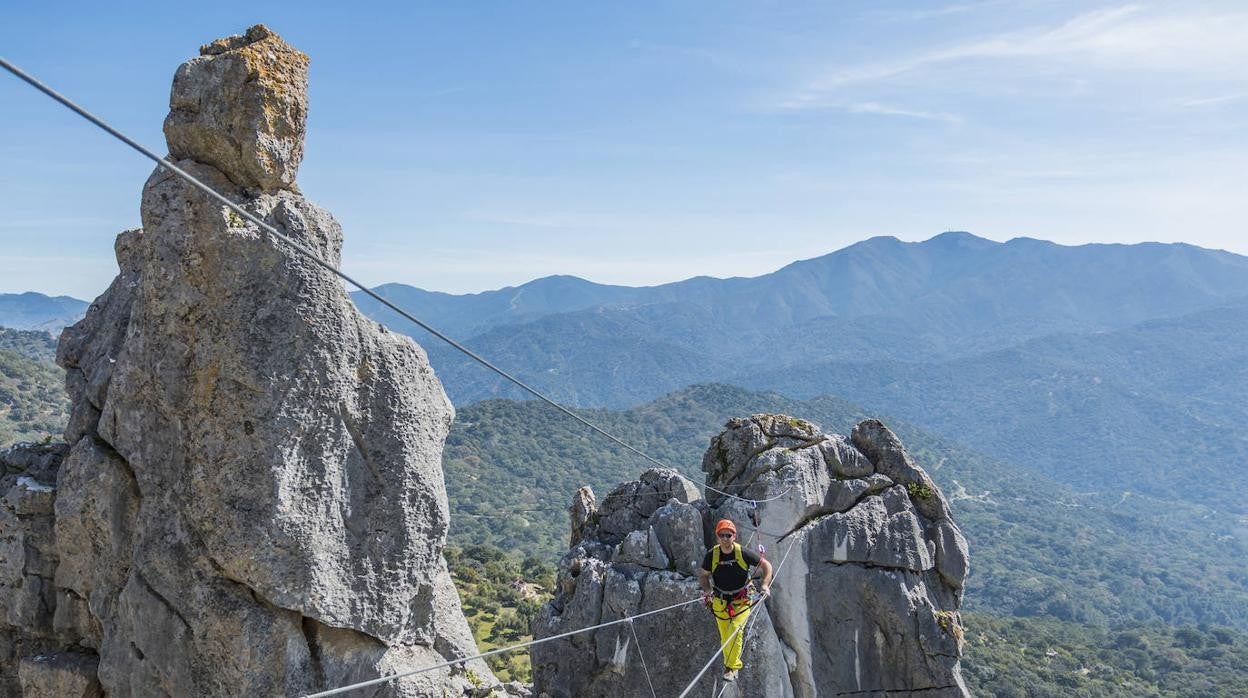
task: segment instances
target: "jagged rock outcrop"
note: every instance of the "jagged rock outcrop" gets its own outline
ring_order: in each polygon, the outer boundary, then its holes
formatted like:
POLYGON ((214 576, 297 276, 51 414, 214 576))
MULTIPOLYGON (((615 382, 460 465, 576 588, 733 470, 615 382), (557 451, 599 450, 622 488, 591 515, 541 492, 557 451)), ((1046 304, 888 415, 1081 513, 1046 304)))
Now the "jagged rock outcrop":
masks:
MULTIPOLYGON (((454 412, 419 345, 359 315, 338 279, 170 173, 158 168, 143 187, 141 229, 119 235, 116 247, 120 273, 83 319, 62 334, 58 356, 74 408, 56 464, 27 470, 3 490, 0 530, 5 536, 0 599, 8 625, 23 628, 27 639, 0 640, 0 657, 17 661, 20 682, 30 696, 95 679, 109 696, 296 695, 473 654, 476 649, 442 556, 449 516, 439 455, 454 412)), ((293 186, 303 147, 307 58, 262 26, 213 42, 177 71, 165 130, 176 164, 337 266, 343 233, 331 215, 303 198, 293 186)), ((432 672, 379 687, 380 695, 456 695, 495 680, 482 661, 461 670, 432 672)))
POLYGON ((77 636, 71 629, 59 627, 53 612, 58 602, 54 578, 58 562, 55 534, 54 506, 57 471, 67 450, 64 444, 33 445, 23 444, 0 451, 0 696, 20 695, 19 666, 23 657, 46 656, 75 643, 77 636))
MULTIPOLYGON (((672 471, 649 470, 637 481, 621 485, 598 505, 587 487, 579 491, 573 505, 573 546, 560 562, 556 594, 533 621, 534 636, 543 638, 698 597, 695 570, 712 541, 712 525, 721 517, 735 521, 743 545, 766 545, 766 555, 777 571, 765 612, 757 608, 745 642, 745 668, 722 696, 967 696, 960 672, 962 584, 968 571, 967 546, 938 487, 911 458, 895 435, 876 419, 860 422, 849 437, 824 433, 809 422, 781 415, 757 415, 732 419, 711 443, 702 463, 709 485, 752 502, 709 491, 707 500, 672 471)), ((534 692, 556 698, 575 696, 650 695, 650 682, 660 694, 676 695, 693 679, 720 645, 712 617, 698 604, 635 620, 636 637, 627 623, 533 647, 534 692)), ((714 689, 722 667, 718 659, 692 694, 705 695, 714 689)))

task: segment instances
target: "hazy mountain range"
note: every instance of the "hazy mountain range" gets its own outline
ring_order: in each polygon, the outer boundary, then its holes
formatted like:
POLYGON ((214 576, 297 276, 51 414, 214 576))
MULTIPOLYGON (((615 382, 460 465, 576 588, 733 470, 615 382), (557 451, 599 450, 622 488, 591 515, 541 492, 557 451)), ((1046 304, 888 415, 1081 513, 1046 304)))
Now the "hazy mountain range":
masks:
MULTIPOLYGON (((760 277, 722 279, 699 277, 664 285, 638 288, 602 285, 569 276, 546 277, 518 286, 476 294, 450 295, 392 283, 375 289, 455 337, 474 337, 498 327, 528 323, 544 317, 606 307, 640 312, 643 307, 671 305, 691 309, 693 316, 714 322, 716 329, 739 332, 830 318, 840 320, 883 320, 904 323, 903 334, 927 338, 929 346, 894 349, 901 353, 926 355, 932 350, 954 354, 986 344, 1064 331, 1095 330, 1123 326, 1153 318, 1180 315, 1248 295, 1248 257, 1181 244, 1095 245, 1068 247, 1024 237, 1000 244, 962 232, 949 232, 920 243, 906 243, 891 237, 872 238, 822 257, 796 262, 760 277)), ((370 299, 358 299, 361 309, 398 329, 409 329, 370 299)), ((724 356, 743 355, 739 347, 723 347, 724 356)), ((684 340, 712 342, 701 334, 684 340)))
MULTIPOLYGON (((452 295, 390 283, 378 291, 559 400, 582 407, 630 407, 698 382, 720 382, 802 398, 832 394, 955 440, 973 442, 979 450, 1084 488, 1117 496, 1143 492, 1171 499, 1197 479, 1208 505, 1247 515, 1248 436, 1248 257, 1181 244, 1091 245, 1069 247, 1022 237, 1002 244, 953 231, 916 244, 882 236, 754 278, 698 278, 645 288, 602 285, 564 275, 479 294, 452 295)), ((486 398, 528 396, 359 293, 355 300, 366 313, 423 343, 452 400, 462 406, 486 398)), ((84 301, 24 294, 0 297, 0 325, 48 326, 86 308, 84 301)))
POLYGON ((1165 498, 1194 496, 1192 484, 1200 481, 1199 499, 1209 505, 1248 515, 1245 478, 1248 473, 1248 304, 1141 323, 1109 332, 1053 335, 972 357, 926 362, 876 361, 872 362, 820 361, 768 371, 742 372, 728 381, 737 385, 775 390, 796 398, 836 394, 944 435, 977 445, 980 450, 1082 487, 1120 495, 1146 493, 1165 498))
MULTIPOLYGON (((920 243, 906 243, 893 238, 873 238, 819 258, 797 262, 761 277, 721 279, 701 277, 655 287, 635 288, 601 285, 570 277, 545 277, 517 287, 461 296, 429 292, 395 283, 377 288, 380 293, 560 399, 583 406, 629 406, 702 380, 730 380, 739 375, 827 361, 933 361, 972 356, 1056 333, 1110 331, 1153 319, 1174 317, 1231 304, 1248 305, 1248 257, 1180 244, 1096 245, 1068 247, 1026 238, 997 243, 965 233, 946 233, 920 243)), ((356 295, 360 309, 393 328, 413 335, 426 346, 453 399, 460 405, 491 396, 518 397, 522 395, 372 300, 356 295)))
POLYGON ((43 330, 58 334, 61 328, 75 322, 84 315, 90 303, 67 296, 51 297, 37 292, 26 292, 18 294, 0 294, 0 326, 20 330, 43 330))

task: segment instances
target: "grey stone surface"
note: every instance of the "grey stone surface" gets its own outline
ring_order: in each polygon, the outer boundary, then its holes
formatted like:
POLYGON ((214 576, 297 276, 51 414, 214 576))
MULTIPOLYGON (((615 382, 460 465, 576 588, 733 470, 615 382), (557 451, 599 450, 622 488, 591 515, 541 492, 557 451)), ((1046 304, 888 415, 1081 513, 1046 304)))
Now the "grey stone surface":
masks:
POLYGON ((934 482, 926 472, 915 464, 894 433, 878 420, 869 419, 861 422, 852 429, 851 442, 875 465, 875 470, 914 492, 914 505, 931 521, 942 521, 950 518, 948 502, 940 493, 934 482))
POLYGON ((700 567, 707 545, 704 529, 702 511, 696 506, 672 499, 653 513, 649 520, 659 542, 675 570, 693 576, 700 567))
POLYGON ((55 624, 79 636, 81 645, 100 649, 105 628, 113 625, 112 609, 131 569, 135 530, 140 501, 139 489, 126 463, 102 441, 85 436, 73 448, 59 472, 56 506, 56 529, 60 562, 56 570, 55 581, 59 591, 55 624))
MULTIPOLYGON (((684 682, 696 675, 719 644, 709 615, 698 603, 664 613, 640 618, 630 624, 624 623, 550 643, 534 646, 530 652, 534 670, 534 694, 562 698, 585 696, 650 696, 646 673, 648 669, 658 695, 677 695, 684 687, 684 682)), ((617 568, 594 560, 573 581, 573 593, 566 598, 562 614, 548 603, 534 620, 533 631, 542 637, 673 605, 698 595, 697 582, 682 573, 650 571, 624 565, 617 568)), ((707 680, 701 696, 709 692, 712 682, 707 680)))
POLYGON ((669 559, 660 543, 653 526, 649 526, 644 530, 631 531, 618 546, 612 562, 620 564, 625 564, 629 563, 652 569, 661 570, 668 569, 669 559))
MULTIPOLYGON (((654 468, 644 472, 639 480, 623 483, 597 503, 593 520, 581 529, 581 536, 591 536, 599 541, 613 545, 618 544, 629 533, 637 529, 660 507, 670 500, 687 503, 701 498, 697 488, 673 470, 654 468)), ((580 506, 580 499, 573 507, 580 506)))
MULTIPOLYGON (((64 330, 57 354, 74 407, 64 446, 50 455, 28 451, 0 463, 0 660, 3 689, 15 695, 13 668, 20 662, 29 695, 44 695, 65 673, 34 657, 77 647, 107 695, 179 696, 300 694, 477 653, 443 557, 448 514, 440 457, 453 411, 420 346, 361 317, 336 277, 159 168, 143 187, 142 228, 117 237, 119 275, 78 324, 64 330)), ((177 71, 166 128, 171 152, 184 169, 337 266, 343 232, 333 217, 302 197, 294 186, 306 111, 306 58, 261 26, 212 44, 177 71)), ((460 695, 477 690, 465 669, 457 667, 383 685, 377 695, 460 695)), ((497 683, 482 661, 467 665, 477 682, 497 683)))
POLYGON ((46 444, 22 443, 0 450, 0 477, 14 474, 28 476, 45 485, 54 485, 58 468, 68 448, 65 444, 53 443, 46 444))
POLYGON ((292 48, 263 25, 255 25, 243 35, 219 39, 201 48, 201 55, 184 63, 176 73, 170 99, 170 112, 163 125, 171 157, 176 160, 191 160, 213 166, 236 185, 267 190, 293 188, 303 153, 307 110, 307 56, 292 48))
POLYGON ((944 520, 935 524, 934 530, 929 531, 928 540, 934 541, 934 552, 937 569, 943 581, 951 588, 960 590, 969 571, 969 552, 967 542, 952 520, 944 520))
MULTIPOLYGON (((698 597, 695 572, 710 541, 707 531, 719 517, 732 519, 746 547, 766 546, 766 556, 777 569, 772 596, 758 608, 747 635, 743 671, 722 696, 968 695, 960 675, 962 583, 967 572, 968 550, 941 493, 886 426, 871 419, 854 429, 854 440, 822 433, 817 426, 781 414, 730 419, 724 432, 713 439, 703 461, 709 487, 740 495, 745 501, 709 490, 709 501, 669 502, 657 509, 631 496, 646 491, 641 482, 656 480, 661 470, 615 489, 609 511, 598 511, 582 489, 576 501, 586 512, 579 540, 560 563, 556 597, 542 609, 532 627, 536 637, 546 637, 698 597), (654 538, 673 563, 673 570, 658 571, 646 565, 654 538)), ((638 637, 624 624, 533 647, 535 693, 557 696, 649 695, 640 649, 657 691, 674 694, 681 692, 720 645, 713 620, 697 603, 634 621, 638 637)), ((717 661, 693 694, 709 694, 722 667, 717 661)))
POLYGON ((0 695, 20 695, 18 669, 21 657, 50 652, 77 638, 59 630, 55 618, 57 595, 54 578, 58 562, 54 518, 57 472, 66 449, 63 445, 21 444, 0 451, 0 695))
POLYGON ((103 691, 97 677, 98 657, 69 651, 60 653, 41 654, 24 658, 20 662, 18 671, 22 698, 102 698, 103 691))
POLYGON ((583 537, 585 527, 590 521, 590 514, 596 510, 596 503, 591 487, 583 487, 578 490, 569 509, 571 529, 569 547, 575 547, 583 537))
POLYGON ((825 461, 834 477, 847 479, 865 477, 875 472, 872 463, 843 436, 839 434, 832 434, 818 446, 824 457, 825 461))
POLYGON ((872 494, 878 494, 889 488, 894 486, 894 482, 885 476, 873 473, 865 477, 854 479, 832 481, 829 485, 824 500, 824 504, 827 510, 833 512, 843 512, 849 510, 866 496, 872 494))

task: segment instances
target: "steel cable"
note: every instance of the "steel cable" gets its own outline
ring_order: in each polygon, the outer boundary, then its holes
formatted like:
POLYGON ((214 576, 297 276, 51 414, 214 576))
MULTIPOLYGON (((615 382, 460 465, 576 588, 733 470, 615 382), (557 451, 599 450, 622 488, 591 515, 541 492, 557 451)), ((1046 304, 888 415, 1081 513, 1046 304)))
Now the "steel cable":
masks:
POLYGON ((452 660, 395 674, 312 694, 307 694, 301 698, 321 698, 420 674, 495 655, 507 653, 512 651, 627 622, 631 624, 634 619, 653 615, 700 602, 700 597, 657 609, 583 628, 554 635, 547 637, 493 650, 473 656, 452 660))

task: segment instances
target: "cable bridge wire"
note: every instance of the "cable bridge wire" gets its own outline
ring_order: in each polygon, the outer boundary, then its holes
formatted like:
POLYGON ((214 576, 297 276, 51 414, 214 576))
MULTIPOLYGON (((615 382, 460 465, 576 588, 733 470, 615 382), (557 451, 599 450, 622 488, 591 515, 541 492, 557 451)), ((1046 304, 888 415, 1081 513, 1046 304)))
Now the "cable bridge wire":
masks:
POLYGON ((457 659, 394 674, 313 694, 306 694, 301 698, 322 698, 388 682, 394 680, 409 677, 487 657, 510 652, 516 650, 624 623, 632 623, 635 619, 657 614, 702 601, 699 597, 661 608, 575 630, 565 632, 547 637, 493 650, 473 656, 457 659))
MULTIPOLYGON (((472 351, 465 346, 398 306, 322 259, 311 249, 283 233, 202 182, 186 171, 126 135, 6 59, 0 56, 0 66, 30 85, 177 176, 254 224, 314 263, 330 272, 485 367, 590 429, 638 456, 662 468, 676 470, 661 461, 634 447, 620 438, 591 422, 472 351)), ((704 488, 744 501, 769 501, 784 496, 789 490, 766 500, 751 500, 702 484, 704 488)), ((678 475, 696 486, 700 484, 676 471, 678 475)))
MULTIPOLYGON (((657 609, 546 637, 493 650, 468 657, 451 660, 312 694, 306 694, 301 698, 323 698, 393 681, 505 653, 628 622, 632 630, 650 689, 655 692, 633 623, 635 619, 651 616, 693 604, 702 602, 702 596, 698 597, 657 609)), ((681 695, 681 698, 687 694, 726 647, 726 642, 713 654, 708 662, 681 695)), ((797 541, 796 537, 789 545, 772 578, 782 569, 793 546, 797 541)), ((747 628, 753 620, 752 616, 737 632, 747 628)), ((731 642, 736 632, 727 641, 731 642)))
POLYGON ((644 655, 640 641, 635 629, 635 625, 630 618, 629 627, 632 634, 648 685, 653 698, 657 697, 644 655))

